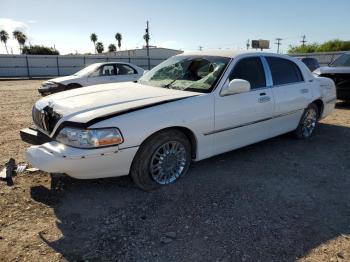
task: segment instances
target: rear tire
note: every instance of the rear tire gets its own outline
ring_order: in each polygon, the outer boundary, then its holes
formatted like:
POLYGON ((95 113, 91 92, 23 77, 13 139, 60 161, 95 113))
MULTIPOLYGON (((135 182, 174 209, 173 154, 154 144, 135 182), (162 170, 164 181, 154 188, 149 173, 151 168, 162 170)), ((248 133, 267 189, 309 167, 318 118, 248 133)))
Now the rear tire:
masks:
POLYGON ((73 84, 68 84, 66 88, 65 89, 65 90, 69 90, 78 88, 83 87, 81 85, 76 83, 71 83, 73 84))
POLYGON ((315 128, 316 128, 319 117, 319 110, 316 104, 312 103, 305 109, 303 114, 300 120, 299 124, 297 128, 294 132, 295 136, 299 139, 306 139, 311 137, 314 132, 315 128))
POLYGON ((174 129, 170 129, 154 134, 141 145, 135 157, 132 165, 130 174, 135 184, 140 188, 147 191, 156 189, 160 187, 174 183, 187 173, 191 160, 191 144, 185 135, 181 132, 174 129))

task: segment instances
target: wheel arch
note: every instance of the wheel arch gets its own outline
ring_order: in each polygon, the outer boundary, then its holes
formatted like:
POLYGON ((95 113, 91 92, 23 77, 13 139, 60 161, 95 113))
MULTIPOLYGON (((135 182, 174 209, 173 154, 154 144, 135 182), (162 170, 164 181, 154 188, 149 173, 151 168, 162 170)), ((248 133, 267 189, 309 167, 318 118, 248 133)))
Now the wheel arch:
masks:
POLYGON ((198 142, 196 137, 193 131, 187 127, 181 126, 171 126, 169 127, 163 128, 156 131, 151 134, 142 141, 141 145, 145 143, 147 140, 161 132, 163 132, 167 130, 177 130, 183 133, 188 139, 191 145, 191 155, 192 159, 195 159, 197 154, 197 150, 198 142))
POLYGON ((315 100, 312 102, 312 103, 316 105, 318 109, 319 113, 318 118, 320 119, 323 113, 324 107, 324 103, 320 98, 315 100))
POLYGON ((79 83, 74 82, 72 83, 67 84, 67 87, 81 87, 83 86, 79 83))

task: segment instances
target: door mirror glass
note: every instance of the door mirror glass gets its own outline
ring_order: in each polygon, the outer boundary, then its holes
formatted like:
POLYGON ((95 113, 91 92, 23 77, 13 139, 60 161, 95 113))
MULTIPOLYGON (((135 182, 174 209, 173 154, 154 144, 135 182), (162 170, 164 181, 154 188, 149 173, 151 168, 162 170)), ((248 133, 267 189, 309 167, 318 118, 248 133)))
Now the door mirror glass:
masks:
POLYGON ((248 81, 241 79, 233 79, 222 89, 221 94, 223 96, 229 95, 242 93, 249 92, 251 89, 250 83, 248 81))

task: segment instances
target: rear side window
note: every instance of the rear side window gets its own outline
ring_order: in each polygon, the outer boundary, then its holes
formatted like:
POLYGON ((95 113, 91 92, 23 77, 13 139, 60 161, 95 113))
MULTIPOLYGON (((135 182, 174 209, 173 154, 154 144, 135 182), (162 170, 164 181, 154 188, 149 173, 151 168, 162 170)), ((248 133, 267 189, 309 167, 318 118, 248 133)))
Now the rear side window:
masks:
POLYGON ((265 74, 264 71, 263 66, 259 57, 251 57, 249 58, 245 58, 239 61, 238 62, 233 69, 229 77, 230 81, 234 79, 241 79, 245 80, 249 82, 251 86, 251 89, 261 88, 266 86, 265 74))
POLYGON ((277 57, 266 57, 267 60, 269 65, 273 80, 273 85, 280 85, 294 83, 303 81, 303 78, 299 68, 295 63, 289 60, 277 57))

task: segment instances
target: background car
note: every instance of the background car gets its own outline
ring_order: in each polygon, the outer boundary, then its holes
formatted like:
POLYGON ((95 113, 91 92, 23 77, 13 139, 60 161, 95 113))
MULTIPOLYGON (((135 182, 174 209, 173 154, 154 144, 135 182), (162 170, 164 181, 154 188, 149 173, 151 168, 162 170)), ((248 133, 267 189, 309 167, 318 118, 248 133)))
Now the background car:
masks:
POLYGON ((144 73, 144 69, 129 63, 108 62, 106 63, 98 63, 92 64, 72 75, 68 76, 55 78, 48 81, 42 83, 42 85, 37 91, 44 96, 50 94, 72 89, 81 87, 99 84, 119 82, 137 81, 144 73))
POLYGON ((313 72, 317 75, 330 78, 335 82, 336 86, 337 98, 344 100, 350 100, 350 51, 342 55, 335 60, 326 67, 321 67, 313 72))
POLYGON ((316 58, 308 57, 300 57, 299 59, 309 68, 311 72, 312 72, 318 68, 320 67, 320 65, 317 59, 316 58))

